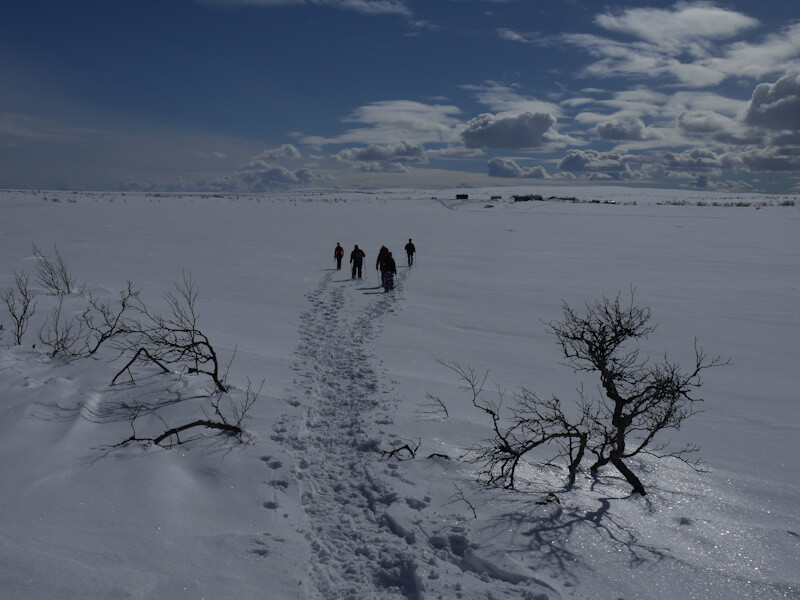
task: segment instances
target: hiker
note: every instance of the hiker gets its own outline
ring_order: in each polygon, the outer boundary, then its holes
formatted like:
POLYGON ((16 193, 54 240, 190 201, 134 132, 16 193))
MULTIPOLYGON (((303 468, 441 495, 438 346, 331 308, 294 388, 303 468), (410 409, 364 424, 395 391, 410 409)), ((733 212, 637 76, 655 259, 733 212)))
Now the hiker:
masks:
POLYGON ((358 279, 362 279, 362 271, 363 259, 365 258, 365 254, 356 244, 350 256, 350 262, 352 265, 352 272, 351 279, 355 279, 357 274, 358 279))
POLYGON ((380 280, 381 286, 383 286, 384 280, 384 261, 386 256, 389 251, 387 247, 381 246, 377 257, 376 264, 376 270, 380 270, 380 280))
POLYGON ((413 263, 414 255, 416 250, 411 238, 409 238, 408 242, 405 246, 405 248, 407 255, 408 266, 411 266, 413 263))
POLYGON ((334 252, 334 257, 336 261, 336 266, 337 270, 341 270, 341 265, 344 253, 344 251, 339 242, 337 242, 334 252))
POLYGON ((387 252, 383 262, 383 281, 382 283, 385 291, 391 291, 394 287, 394 278, 397 271, 395 262, 392 256, 392 253, 387 250, 387 252))

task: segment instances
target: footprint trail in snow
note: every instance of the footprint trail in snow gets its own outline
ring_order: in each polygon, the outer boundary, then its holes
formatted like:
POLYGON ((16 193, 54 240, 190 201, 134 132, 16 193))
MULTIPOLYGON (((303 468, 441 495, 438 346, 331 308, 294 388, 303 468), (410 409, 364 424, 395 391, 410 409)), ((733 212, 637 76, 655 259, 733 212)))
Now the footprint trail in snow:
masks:
POLYGON ((394 292, 382 293, 365 281, 334 280, 334 274, 326 274, 316 290, 309 295, 311 309, 301 316, 296 362, 296 400, 305 410, 305 424, 292 442, 302 473, 302 500, 308 519, 314 581, 319 598, 417 598, 422 595, 415 558, 405 538, 387 531, 382 522, 386 507, 396 500, 396 494, 382 484, 376 472, 379 467, 378 441, 370 437, 368 425, 390 408, 388 395, 382 391, 375 359, 369 347, 381 331, 381 322, 401 300, 406 271, 401 271, 394 292))

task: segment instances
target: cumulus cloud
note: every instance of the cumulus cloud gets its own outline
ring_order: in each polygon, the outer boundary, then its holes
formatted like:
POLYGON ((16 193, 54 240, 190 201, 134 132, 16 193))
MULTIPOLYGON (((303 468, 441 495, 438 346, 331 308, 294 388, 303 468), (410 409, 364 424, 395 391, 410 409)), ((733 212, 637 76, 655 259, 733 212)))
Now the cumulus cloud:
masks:
POLYGON ((642 173, 632 170, 631 164, 646 162, 649 158, 638 155, 631 155, 613 152, 601 152, 589 149, 583 150, 573 150, 568 151, 566 155, 558 164, 559 169, 566 172, 581 173, 591 178, 600 179, 606 178, 618 180, 629 179, 634 179, 642 176, 642 173))
POLYGON ((623 170, 625 166, 622 155, 617 153, 606 153, 588 149, 586 150, 569 150, 566 155, 559 163, 558 168, 562 170, 574 172, 616 170, 623 170))
POLYGON ((762 171, 781 172, 800 171, 800 148, 778 148, 773 147, 769 148, 754 148, 735 154, 732 158, 750 171, 762 171))
POLYGON ((365 147, 344 149, 335 155, 337 159, 351 162, 384 163, 424 163, 428 161, 424 147, 419 144, 412 144, 404 141, 397 144, 389 145, 381 145, 371 144, 365 147))
POLYGON ((602 139, 616 141, 642 141, 652 139, 659 139, 659 133, 649 130, 641 120, 637 118, 632 119, 623 119, 603 122, 597 125, 596 130, 597 135, 602 139))
POLYGON ((664 168, 669 171, 688 171, 694 173, 720 169, 725 166, 729 166, 724 155, 719 155, 708 149, 696 148, 679 153, 667 152, 663 154, 664 168))
POLYGON ((249 191, 262 191, 270 188, 312 183, 317 177, 311 170, 304 168, 293 170, 258 159, 249 162, 242 167, 237 175, 239 180, 244 188, 249 191))
POLYGON ((786 75, 777 80, 775 84, 763 83, 757 86, 754 91, 744 119, 747 124, 774 130, 800 130, 800 73, 792 75, 786 75))
POLYGON ((265 150, 259 154, 256 158, 259 158, 267 160, 286 159, 298 159, 303 157, 301 153, 293 144, 284 144, 278 148, 265 150))
POLYGON ((765 143, 765 137, 755 130, 750 129, 739 131, 740 130, 721 131, 712 135, 712 139, 716 142, 723 144, 738 146, 744 146, 761 145, 765 143))
POLYGON ((713 111, 684 111, 678 116, 677 123, 684 131, 691 133, 714 133, 731 129, 735 123, 732 119, 719 114, 713 111))
POLYGON ((471 148, 494 148, 517 149, 538 147, 552 140, 548 135, 556 120, 552 115, 544 113, 524 113, 519 115, 500 116, 491 114, 482 114, 468 122, 462 134, 462 138, 466 147, 471 148))
POLYGON ((513 160, 504 158, 493 158, 488 163, 488 175, 493 177, 504 178, 535 178, 539 179, 548 177, 548 173, 542 166, 538 166, 527 168, 521 166, 513 160))

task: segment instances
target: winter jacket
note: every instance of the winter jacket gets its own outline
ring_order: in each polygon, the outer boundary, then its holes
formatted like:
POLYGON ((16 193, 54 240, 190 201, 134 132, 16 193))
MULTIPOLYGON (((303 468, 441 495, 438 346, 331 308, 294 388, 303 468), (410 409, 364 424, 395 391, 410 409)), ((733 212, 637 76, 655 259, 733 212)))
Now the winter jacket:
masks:
POLYGON ((365 253, 360 249, 356 246, 351 253, 350 258, 350 262, 355 266, 361 266, 365 257, 365 253))

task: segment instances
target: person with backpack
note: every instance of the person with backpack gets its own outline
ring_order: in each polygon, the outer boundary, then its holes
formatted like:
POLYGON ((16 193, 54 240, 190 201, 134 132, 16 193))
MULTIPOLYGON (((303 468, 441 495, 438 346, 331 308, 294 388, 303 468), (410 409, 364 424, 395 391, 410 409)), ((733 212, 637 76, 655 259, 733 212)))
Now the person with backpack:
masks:
POLYGON ((384 261, 387 254, 389 252, 387 247, 381 246, 377 257, 376 264, 376 270, 380 270, 380 280, 381 286, 383 286, 384 280, 384 261))
POLYGON ((411 266, 413 263, 414 255, 416 250, 411 238, 409 238, 408 242, 405 246, 405 248, 407 255, 408 266, 411 266))
POLYGON ((388 292, 394 288, 394 279, 397 271, 395 262, 390 251, 387 250, 383 263, 383 283, 384 290, 388 292))
POLYGON ((341 265, 344 253, 344 251, 339 242, 337 242, 334 252, 334 257, 336 262, 336 266, 337 270, 341 270, 341 265))
POLYGON ((362 277, 362 271, 363 261, 365 257, 365 254, 356 244, 350 256, 350 262, 352 265, 352 272, 351 279, 355 279, 357 275, 360 280, 362 277))

